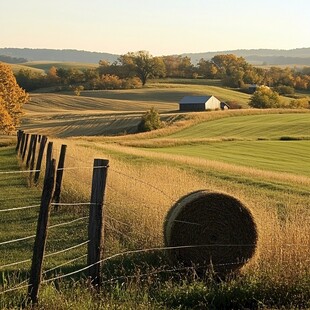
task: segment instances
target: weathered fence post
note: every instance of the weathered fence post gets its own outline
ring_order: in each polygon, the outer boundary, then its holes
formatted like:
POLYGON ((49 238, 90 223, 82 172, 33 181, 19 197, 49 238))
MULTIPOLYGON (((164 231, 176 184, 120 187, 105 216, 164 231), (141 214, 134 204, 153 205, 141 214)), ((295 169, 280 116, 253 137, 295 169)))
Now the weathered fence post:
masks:
POLYGON ((53 199, 54 203, 56 203, 55 207, 55 211, 58 211, 58 205, 57 205, 60 201, 61 188, 63 175, 64 168, 64 164, 67 146, 68 145, 61 145, 61 149, 58 163, 56 177, 56 181, 54 194, 53 199))
POLYGON ((24 161, 25 156, 28 144, 29 136, 29 134, 26 134, 25 141, 22 152, 22 160, 24 161))
POLYGON ((32 264, 30 274, 28 293, 28 299, 29 297, 34 305, 38 302, 38 293, 41 280, 42 276, 42 266, 47 236, 47 231, 49 219, 51 202, 54 188, 55 178, 55 170, 56 162, 53 158, 48 164, 46 168, 43 190, 42 192, 40 210, 37 225, 36 237, 35 240, 33 250, 32 264))
POLYGON ((25 139, 26 135, 24 131, 22 134, 21 142, 19 150, 20 157, 21 156, 24 148, 25 139))
POLYGON ((46 168, 47 166, 51 160, 52 159, 53 147, 53 142, 48 142, 48 145, 46 155, 46 168))
POLYGON ((89 217, 88 232, 89 243, 88 244, 88 255, 87 262, 88 266, 92 265, 91 266, 88 273, 91 283, 93 287, 100 288, 101 284, 101 269, 102 263, 100 263, 103 257, 104 224, 103 211, 103 204, 107 177, 107 173, 109 161, 101 159, 95 159, 94 162, 92 184, 91 200, 89 217))
POLYGON ((38 156, 36 167, 36 173, 35 171, 34 181, 35 185, 37 183, 40 175, 40 171, 43 157, 44 149, 47 141, 47 137, 45 136, 44 135, 41 139, 39 151, 38 156))
POLYGON ((31 135, 30 138, 30 142, 29 146, 28 151, 26 162, 26 166, 27 170, 29 168, 30 160, 32 156, 33 148, 34 139, 36 139, 36 135, 31 135))
POLYGON ((37 143, 37 136, 36 134, 33 141, 32 150, 32 154, 30 162, 30 187, 32 184, 32 179, 34 166, 36 153, 37 143))
POLYGON ((19 149, 21 142, 23 132, 22 130, 18 130, 17 133, 17 144, 15 149, 16 153, 19 149))

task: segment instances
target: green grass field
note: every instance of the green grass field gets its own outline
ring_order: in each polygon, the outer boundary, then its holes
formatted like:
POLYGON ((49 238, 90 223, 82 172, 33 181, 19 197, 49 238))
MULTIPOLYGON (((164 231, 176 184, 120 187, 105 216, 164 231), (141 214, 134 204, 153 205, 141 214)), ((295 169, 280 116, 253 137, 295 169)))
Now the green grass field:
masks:
POLYGON ((209 122, 204 122, 179 132, 170 135, 169 138, 184 139, 222 138, 251 139, 266 139, 277 140, 283 137, 301 138, 310 139, 310 116, 309 112, 304 114, 270 114, 260 115, 238 116, 225 118, 209 122))
POLYGON ((199 145, 190 145, 178 146, 167 148, 154 148, 156 149, 147 148, 151 151, 161 152, 170 154, 181 155, 196 157, 203 159, 219 161, 237 165, 262 169, 270 171, 285 172, 310 177, 310 168, 307 164, 310 159, 309 153, 310 151, 310 142, 298 141, 235 141, 231 142, 216 142, 199 145))

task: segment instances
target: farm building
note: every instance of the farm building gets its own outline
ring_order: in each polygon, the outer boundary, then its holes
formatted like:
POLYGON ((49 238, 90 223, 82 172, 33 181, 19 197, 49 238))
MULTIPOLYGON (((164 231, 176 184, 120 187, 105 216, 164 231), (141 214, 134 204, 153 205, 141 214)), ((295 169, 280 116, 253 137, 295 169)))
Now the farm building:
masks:
POLYGON ((187 96, 183 97, 181 101, 179 103, 179 110, 182 111, 199 111, 212 110, 221 109, 221 101, 219 100, 215 97, 211 95, 212 96, 187 96))

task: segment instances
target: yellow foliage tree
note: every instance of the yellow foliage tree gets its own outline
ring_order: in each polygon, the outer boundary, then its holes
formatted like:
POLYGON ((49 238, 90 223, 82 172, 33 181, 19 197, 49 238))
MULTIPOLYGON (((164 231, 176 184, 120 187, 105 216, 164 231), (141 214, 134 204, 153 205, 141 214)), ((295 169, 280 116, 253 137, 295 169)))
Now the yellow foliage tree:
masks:
POLYGON ((0 132, 9 133, 16 129, 20 122, 20 118, 22 114, 22 106, 29 101, 29 96, 17 83, 13 73, 10 67, 5 64, 0 62, 0 132))

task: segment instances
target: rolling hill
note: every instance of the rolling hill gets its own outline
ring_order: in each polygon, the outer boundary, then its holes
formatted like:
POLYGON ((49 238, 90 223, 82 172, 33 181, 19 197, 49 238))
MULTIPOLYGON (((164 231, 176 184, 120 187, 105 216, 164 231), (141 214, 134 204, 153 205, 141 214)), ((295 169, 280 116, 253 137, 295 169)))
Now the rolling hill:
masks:
MULTIPOLYGON (((190 57, 194 64, 198 62, 201 58, 210 59, 216 55, 221 54, 233 54, 244 57, 248 62, 256 65, 260 65, 264 64, 269 65, 290 65, 294 64, 302 66, 310 66, 310 48, 300 48, 296 49, 285 50, 269 49, 249 49, 231 50, 210 52, 194 53, 185 53, 181 55, 190 57)), ((47 61, 70 62, 97 63, 102 59, 110 62, 111 63, 117 60, 119 55, 101 52, 96 52, 68 49, 61 50, 53 49, 41 49, 19 48, 0 48, 0 55, 8 56, 16 58, 24 58, 30 61, 47 61)))

